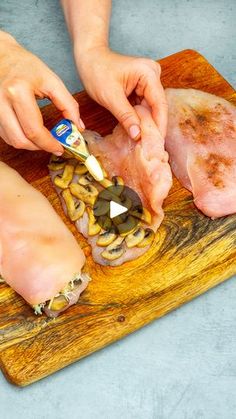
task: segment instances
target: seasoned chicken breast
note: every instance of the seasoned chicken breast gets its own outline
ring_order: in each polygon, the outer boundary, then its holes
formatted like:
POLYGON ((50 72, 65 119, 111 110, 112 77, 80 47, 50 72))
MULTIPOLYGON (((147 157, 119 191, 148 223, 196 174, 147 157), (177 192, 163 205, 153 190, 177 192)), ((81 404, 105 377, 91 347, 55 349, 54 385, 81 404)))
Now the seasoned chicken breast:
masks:
POLYGON ((214 218, 236 213, 236 107, 231 103, 215 95, 192 89, 174 89, 168 88, 166 92, 169 108, 168 129, 165 143, 170 159, 171 168, 184 187, 192 192, 195 205, 205 214, 214 218))

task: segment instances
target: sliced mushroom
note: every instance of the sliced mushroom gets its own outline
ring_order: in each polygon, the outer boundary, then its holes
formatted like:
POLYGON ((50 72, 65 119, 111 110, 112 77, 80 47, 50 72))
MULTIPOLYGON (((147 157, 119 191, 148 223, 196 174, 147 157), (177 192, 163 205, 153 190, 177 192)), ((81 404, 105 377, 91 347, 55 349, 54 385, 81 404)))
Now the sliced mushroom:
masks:
POLYGON ((60 294, 66 295, 67 296, 71 291, 75 291, 76 289, 80 287, 83 281, 83 276, 85 275, 89 278, 86 274, 83 273, 78 276, 74 277, 62 290, 61 288, 60 294))
POLYGON ((121 236, 123 236, 123 237, 131 233, 136 228, 137 224, 137 220, 133 217, 129 215, 124 222, 118 225, 117 224, 117 228, 121 236))
POLYGON ((119 196, 113 193, 113 188, 109 188, 111 187, 103 189, 100 193, 99 196, 99 197, 108 201, 114 201, 120 204, 121 204, 121 201, 119 196))
POLYGON ((70 185, 70 190, 72 194, 72 195, 86 203, 92 205, 95 203, 96 198, 98 194, 98 192, 95 186, 91 184, 83 186, 78 184, 72 183, 70 185))
POLYGON ((109 245, 116 239, 117 235, 113 232, 109 230, 99 234, 98 239, 96 243, 98 246, 105 247, 109 245))
POLYGON ((113 224, 116 226, 117 226, 123 223, 127 220, 127 214, 125 213, 118 215, 112 219, 113 224))
POLYGON ((115 195, 120 196, 124 189, 124 183, 123 179, 119 176, 113 176, 112 179, 113 186, 112 190, 115 195))
POLYGON ((75 174, 82 175, 88 172, 88 170, 86 166, 81 162, 80 162, 76 165, 75 170, 75 174))
POLYGON ((113 182, 106 178, 103 179, 103 180, 99 182, 104 188, 107 188, 113 186, 113 182))
POLYGON ((101 228, 98 223, 93 223, 95 224, 90 223, 89 226, 88 232, 89 236, 94 236, 98 234, 100 232, 101 228))
POLYGON ((99 216, 98 219, 99 225, 102 226, 103 229, 107 231, 107 230, 111 230, 112 226, 112 221, 110 217, 106 215, 101 215, 103 216, 99 216))
POLYGON ((145 235, 145 230, 141 227, 137 227, 133 232, 129 234, 125 237, 125 241, 128 248, 132 248, 138 245, 144 239, 145 235))
POLYGON ((121 205, 127 208, 127 210, 130 210, 132 206, 133 203, 131 199, 126 195, 123 198, 121 195, 120 199, 121 197, 121 205))
POLYGON ((54 184, 60 188, 62 189, 66 189, 72 181, 74 173, 74 166, 71 164, 66 164, 62 175, 59 175, 54 178, 54 184))
POLYGON ((79 177, 78 182, 79 184, 84 186, 89 184, 93 182, 93 178, 88 172, 87 174, 80 176, 80 179, 79 177))
POLYGON ((151 244, 153 241, 155 237, 155 234, 153 230, 149 228, 146 228, 145 231, 144 239, 137 245, 137 247, 142 248, 147 246, 151 244))
MULTIPOLYGON (((107 192, 109 192, 109 196, 120 196, 120 195, 124 189, 124 182, 122 178, 118 176, 113 176, 112 179, 112 181, 106 178, 103 179, 100 183, 105 189, 109 188, 107 192)), ((109 197, 108 199, 110 199, 109 197)))
POLYGON ((87 210, 89 219, 88 228, 88 232, 89 236, 93 236, 97 234, 101 231, 101 227, 100 226, 97 222, 92 209, 88 207, 87 210))
POLYGON ((50 162, 48 166, 49 170, 56 171, 60 170, 64 168, 66 164, 66 162, 62 157, 58 157, 54 155, 53 155, 50 160, 50 162))
POLYGON ((130 211, 130 214, 136 218, 137 218, 141 220, 145 223, 149 225, 150 225, 152 221, 152 217, 150 212, 145 208, 138 207, 130 211))
POLYGON ((65 308, 69 305, 69 300, 65 295, 61 294, 59 294, 59 295, 55 297, 51 300, 50 301, 48 305, 48 309, 53 311, 57 311, 61 310, 65 308))
POLYGON ((123 255, 125 251, 125 249, 123 245, 124 239, 121 237, 119 237, 111 243, 101 254, 104 259, 111 260, 115 260, 117 259, 123 255))
POLYGON ((93 207, 93 210, 96 217, 109 213, 110 207, 110 203, 108 201, 98 198, 93 207))
POLYGON ((85 203, 81 200, 75 202, 73 197, 69 189, 65 189, 62 193, 62 196, 66 204, 67 210, 69 216, 72 221, 76 221, 84 214, 85 208, 85 203))

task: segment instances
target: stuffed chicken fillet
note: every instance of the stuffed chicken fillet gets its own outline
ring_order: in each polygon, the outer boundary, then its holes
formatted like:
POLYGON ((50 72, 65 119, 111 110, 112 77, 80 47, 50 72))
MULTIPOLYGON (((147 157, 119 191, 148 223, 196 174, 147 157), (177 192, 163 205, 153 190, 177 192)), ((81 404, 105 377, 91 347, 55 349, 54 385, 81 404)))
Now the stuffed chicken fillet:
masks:
POLYGON ((87 275, 81 273, 85 260, 84 254, 72 234, 65 225, 44 196, 30 185, 14 170, 0 161, 0 276, 36 310, 39 314, 43 308, 48 315, 56 315, 77 301, 81 292, 86 288, 88 281, 87 275))
POLYGON ((104 170, 104 180, 97 182, 92 178, 84 164, 74 159, 56 158, 52 157, 49 168, 52 181, 60 198, 65 212, 91 246, 93 260, 101 265, 112 266, 117 266, 137 258, 147 252, 155 238, 155 233, 159 227, 164 217, 163 204, 172 184, 172 176, 168 160, 168 154, 164 148, 164 141, 153 119, 148 105, 143 101, 141 105, 136 106, 135 109, 140 119, 141 133, 141 139, 136 142, 130 139, 123 127, 119 123, 111 134, 104 137, 93 131, 84 131, 83 135, 86 141, 90 153, 97 158, 104 170), (110 217, 110 205, 107 201, 106 194, 110 195, 112 189, 111 200, 126 207, 127 211, 116 217, 110 217), (135 207, 135 201, 131 195, 127 193, 126 186, 138 195, 142 204, 141 214, 135 207))

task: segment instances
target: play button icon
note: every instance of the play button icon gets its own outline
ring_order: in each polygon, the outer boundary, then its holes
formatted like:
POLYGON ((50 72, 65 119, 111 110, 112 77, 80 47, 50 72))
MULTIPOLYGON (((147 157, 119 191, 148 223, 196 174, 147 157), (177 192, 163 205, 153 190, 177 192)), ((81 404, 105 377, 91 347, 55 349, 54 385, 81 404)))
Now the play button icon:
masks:
POLYGON ((128 208, 114 201, 110 201, 110 218, 112 219, 119 215, 123 214, 128 211, 128 208))
POLYGON ((96 221, 104 231, 111 231, 123 236, 134 230, 143 218, 143 209, 141 200, 136 192, 130 188, 124 185, 113 185, 100 190, 93 207, 93 211, 96 221))

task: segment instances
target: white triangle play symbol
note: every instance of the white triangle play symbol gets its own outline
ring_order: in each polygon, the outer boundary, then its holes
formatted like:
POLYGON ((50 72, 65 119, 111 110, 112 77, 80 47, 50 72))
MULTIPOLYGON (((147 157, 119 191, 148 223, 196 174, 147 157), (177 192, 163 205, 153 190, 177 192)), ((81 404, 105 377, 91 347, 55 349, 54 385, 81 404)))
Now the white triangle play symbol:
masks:
POLYGON ((128 211, 127 207, 121 205, 113 201, 110 201, 110 217, 111 219, 128 211))

